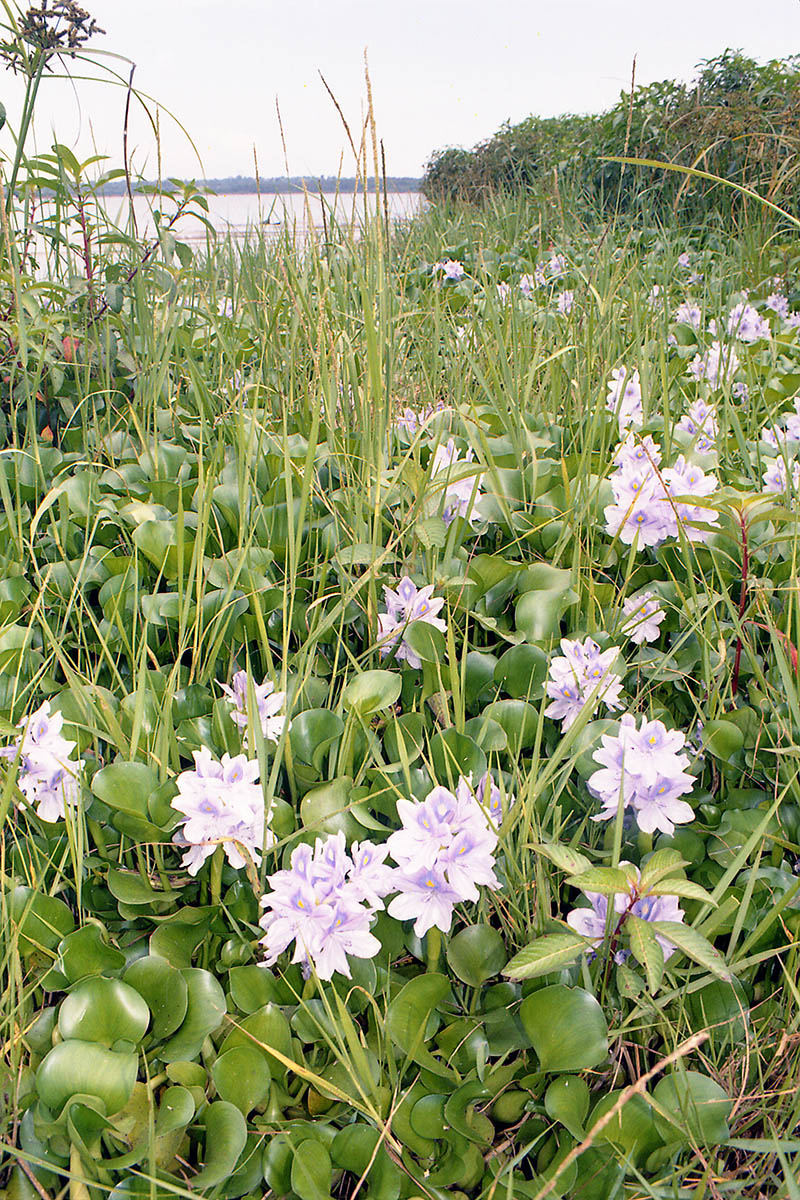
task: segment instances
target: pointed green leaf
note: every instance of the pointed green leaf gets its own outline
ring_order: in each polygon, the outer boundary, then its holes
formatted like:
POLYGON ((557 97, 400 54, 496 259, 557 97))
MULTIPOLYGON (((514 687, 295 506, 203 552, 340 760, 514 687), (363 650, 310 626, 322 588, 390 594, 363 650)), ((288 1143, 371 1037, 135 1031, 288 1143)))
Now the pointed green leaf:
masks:
POLYGON ((542 936, 517 953, 503 969, 502 974, 513 979, 536 978, 547 974, 573 961, 589 948, 587 941, 578 934, 568 933, 555 933, 542 936))
POLYGON ((664 955, 653 931, 651 923, 635 916, 628 915, 624 924, 624 929, 629 938, 629 943, 632 954, 645 969, 649 988, 654 993, 661 984, 664 968, 664 955))
POLYGON ((718 977, 727 980, 732 977, 724 959, 708 940, 691 927, 679 922, 663 921, 650 922, 654 931, 666 938, 685 954, 718 977))

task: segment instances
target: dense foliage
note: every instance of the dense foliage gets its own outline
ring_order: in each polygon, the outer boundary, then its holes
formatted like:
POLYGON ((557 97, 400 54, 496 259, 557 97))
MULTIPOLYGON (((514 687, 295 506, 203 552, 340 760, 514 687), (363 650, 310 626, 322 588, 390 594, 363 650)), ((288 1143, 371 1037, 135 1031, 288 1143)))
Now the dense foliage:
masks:
POLYGON ((434 153, 426 167, 422 188, 429 199, 476 199, 493 193, 569 183, 606 208, 632 207, 660 212, 676 206, 685 218, 741 205, 740 199, 728 189, 697 178, 652 167, 624 167, 606 159, 627 156, 692 167, 750 187, 794 210, 797 202, 800 137, 800 80, 796 57, 762 64, 731 50, 700 65, 696 79, 690 84, 667 80, 623 92, 614 108, 598 115, 569 115, 551 118, 529 117, 519 123, 506 123, 495 135, 469 150, 450 148, 434 153))
POLYGON ((3 447, 0 451, 0 817, 0 1037, 3 1049, 3 1189, 7 1200, 156 1197, 407 1198, 794 1197, 798 1084, 797 932, 800 925, 800 723, 797 495, 800 490, 800 257, 791 226, 753 224, 739 237, 711 220, 688 227, 593 219, 539 200, 425 215, 388 236, 381 221, 300 244, 254 238, 241 249, 211 239, 202 256, 176 239, 177 211, 204 209, 195 191, 156 200, 157 241, 110 227, 85 166, 59 144, 50 155, 14 161, 2 274, 3 447))

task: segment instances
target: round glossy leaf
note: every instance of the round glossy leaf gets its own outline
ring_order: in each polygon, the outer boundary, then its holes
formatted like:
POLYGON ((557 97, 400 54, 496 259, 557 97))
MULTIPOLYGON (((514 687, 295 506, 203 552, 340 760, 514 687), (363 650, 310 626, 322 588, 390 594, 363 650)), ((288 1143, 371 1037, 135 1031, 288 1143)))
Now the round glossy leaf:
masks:
POLYGON ((321 837, 343 831, 348 841, 360 838, 363 833, 353 815, 348 810, 353 784, 352 778, 341 777, 313 788, 305 794, 301 802, 300 811, 301 820, 305 829, 321 837))
POLYGON ((137 1046, 144 1036, 150 1021, 150 1011, 144 999, 136 990, 119 980, 99 977, 89 979, 78 985, 62 1002, 58 1022, 59 1032, 64 1039, 78 1039, 113 1047, 121 1043, 127 1048, 137 1046))
POLYGON ((500 972, 508 960, 503 940, 498 931, 487 925, 479 924, 463 929, 447 942, 446 949, 447 962, 454 973, 461 981, 473 987, 477 987, 493 976, 500 972))
POLYGON ((522 749, 529 749, 535 744, 539 722, 539 714, 537 709, 526 701, 512 699, 496 701, 485 709, 484 715, 499 724, 506 734, 510 751, 516 754, 522 749))
POLYGON ((162 1137, 172 1133, 176 1130, 185 1128, 193 1118, 195 1111, 194 1101, 190 1091, 182 1086, 173 1086, 165 1089, 161 1094, 155 1126, 156 1137, 162 1137))
POLYGON ((403 643, 409 646, 410 648, 422 662, 435 663, 443 663, 446 659, 446 644, 444 636, 440 630, 426 621, 417 620, 409 623, 403 633, 403 643))
POLYGON ((160 1042, 178 1029, 186 1016, 188 1001, 188 987, 182 973, 160 957, 150 955, 137 960, 127 969, 123 977, 125 983, 136 990, 146 1002, 152 1015, 151 1035, 154 1041, 160 1042))
POLYGON ((545 1109, 550 1117, 564 1126, 576 1139, 581 1140, 584 1135, 583 1126, 589 1107, 590 1096, 588 1086, 580 1076, 563 1076, 553 1081, 548 1088, 544 1098, 545 1109))
POLYGON ((125 965, 125 956, 117 949, 107 944, 103 937, 103 930, 96 924, 90 923, 70 934, 60 942, 55 966, 72 984, 88 976, 119 971, 125 965))
POLYGON ((296 1146, 291 1165, 291 1188, 301 1200, 330 1200, 332 1177, 332 1165, 328 1149, 317 1138, 308 1138, 296 1146))
MULTIPOLYGON (((220 1049, 224 1053, 236 1046, 242 1046, 255 1048, 266 1057, 273 1077, 283 1079, 286 1073, 286 1068, 278 1059, 269 1054, 270 1049, 275 1049, 282 1057, 293 1058, 291 1031, 289 1024, 281 1008, 273 1003, 269 1003, 234 1026, 226 1036, 220 1049)), ((296 1015, 302 1013, 303 1009, 298 1009, 296 1015)))
POLYGON ((497 690, 494 684, 494 673, 498 661, 496 657, 488 652, 471 651, 466 655, 464 688, 465 702, 474 710, 475 706, 479 704, 482 699, 489 699, 495 695, 497 690))
POLYGON ((118 762, 103 768, 96 773, 92 780, 92 792, 110 808, 147 819, 149 815, 148 804, 150 796, 158 787, 158 776, 152 768, 143 763, 131 762, 118 762))
POLYGON ((606 1019, 596 999, 583 989, 554 985, 534 992, 525 998, 520 1007, 520 1017, 538 1057, 541 1071, 578 1071, 595 1066, 604 1060, 608 1052, 606 1019))
POLYGON ((342 691, 342 700, 346 709, 364 717, 392 706, 398 699, 402 686, 402 679, 400 674, 385 670, 371 670, 362 673, 350 680, 342 691))
POLYGON ((93 1096, 101 1101, 107 1115, 113 1115, 126 1105, 132 1094, 137 1075, 138 1059, 136 1054, 115 1052, 97 1044, 73 1040, 66 1040, 57 1044, 48 1054, 39 1067, 36 1076, 36 1089, 41 1100, 55 1114, 59 1114, 67 1102, 75 1095, 93 1096))
POLYGON ((236 966, 229 973, 230 994, 237 1007, 246 1014, 253 1013, 267 1004, 278 1000, 278 992, 275 980, 269 968, 252 965, 236 966))
POLYGON ((436 734, 430 739, 430 748, 435 778, 444 785, 451 784, 454 788, 460 776, 472 775, 475 780, 484 774, 487 768, 486 756, 483 750, 468 736, 451 727, 436 734))
POLYGON ((8 908, 10 920, 18 928, 18 945, 19 953, 26 956, 43 949, 54 950, 61 940, 74 929, 75 925, 71 911, 64 903, 55 897, 45 895, 25 886, 18 886, 12 890, 8 898, 8 908))
POLYGON ((656 1127, 666 1143, 692 1140, 702 1145, 717 1146, 731 1138, 728 1123, 733 1104, 720 1085, 707 1076, 695 1071, 680 1071, 663 1078, 653 1090, 653 1100, 675 1119, 675 1125, 654 1112, 656 1127))
POLYGON ((388 1006, 386 1025, 388 1033, 394 1043, 410 1058, 438 1074, 450 1075, 449 1069, 432 1056, 426 1047, 425 1033, 429 1017, 434 1009, 447 1002, 451 995, 450 984, 444 975, 430 972, 416 977, 404 985, 388 1006))
POLYGON ((542 686, 548 671, 548 657, 539 647, 528 645, 518 645, 511 648, 502 655, 494 670, 494 682, 513 698, 527 700, 538 699, 542 693, 542 686))
POLYGON ((481 715, 466 721, 464 727, 464 733, 475 741, 484 753, 499 752, 506 750, 508 746, 508 741, 506 733, 498 723, 487 716, 481 715))
POLYGON ((212 1065, 211 1077, 219 1097, 235 1105, 245 1117, 255 1108, 266 1100, 269 1093, 271 1075, 265 1055, 253 1044, 249 1046, 235 1046, 220 1055, 212 1065))
POLYGON ((718 758, 729 761, 737 752, 741 750, 744 743, 744 735, 741 729, 731 721, 725 720, 715 720, 704 723, 702 735, 703 749, 718 758))
POLYGON ((384 743, 386 755, 389 762, 414 762, 420 757, 425 745, 425 721, 419 712, 411 712, 394 719, 388 723, 384 733, 384 743))
POLYGON ((318 771, 322 770, 325 757, 330 748, 340 737, 344 728, 344 723, 338 714, 323 708, 305 710, 292 719, 289 737, 293 755, 301 761, 312 766, 318 771))
POLYGON ((398 1200, 401 1188, 401 1178, 400 1173, 383 1146, 379 1145, 380 1135, 377 1129, 362 1123, 355 1123, 347 1126, 337 1132, 330 1149, 332 1164, 336 1167, 347 1170, 359 1178, 367 1171, 367 1195, 370 1200, 398 1200))
POLYGON ((166 1063, 181 1060, 191 1060, 199 1054, 206 1037, 218 1028, 224 1017, 226 1009, 225 996, 219 983, 209 972, 195 968, 184 968, 181 973, 186 982, 188 991, 186 1016, 176 1032, 159 1051, 159 1058, 166 1063))
POLYGON ((204 1164, 202 1169, 192 1180, 192 1188, 199 1190, 215 1186, 227 1178, 234 1170, 247 1141, 247 1129, 244 1116, 236 1106, 224 1101, 214 1101, 205 1111, 205 1126, 206 1130, 204 1164))
POLYGON ((414 1105, 410 1113, 409 1119, 414 1131, 422 1137, 433 1140, 437 1140, 443 1138, 448 1127, 445 1122, 444 1111, 447 1098, 445 1094, 430 1093, 421 1097, 414 1105))
MULTIPOLYGON (((655 1125, 651 1107, 643 1097, 633 1094, 620 1111, 596 1136, 597 1140, 610 1143, 627 1157, 636 1162, 642 1161, 662 1143, 655 1125)), ((602 1097, 594 1107, 588 1124, 590 1129, 616 1104, 622 1092, 617 1089, 602 1097)))

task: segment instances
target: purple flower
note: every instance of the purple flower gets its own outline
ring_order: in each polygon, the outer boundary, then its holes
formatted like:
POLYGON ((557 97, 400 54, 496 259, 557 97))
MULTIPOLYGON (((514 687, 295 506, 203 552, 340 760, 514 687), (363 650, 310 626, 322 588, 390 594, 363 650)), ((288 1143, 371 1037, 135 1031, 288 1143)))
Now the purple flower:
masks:
POLYGON ((538 283, 537 279, 531 274, 525 274, 520 278, 519 285, 519 289, 526 298, 530 299, 538 283))
POLYGON ((393 646, 399 643, 396 658, 407 661, 412 668, 421 668, 421 660, 404 639, 404 634, 413 622, 420 621, 430 624, 444 633, 447 628, 446 622, 437 615, 445 603, 443 598, 433 597, 434 584, 419 589, 407 575, 400 582, 395 590, 384 585, 384 595, 387 612, 378 614, 379 632, 378 640, 381 657, 385 657, 393 646))
POLYGON ((623 603, 623 613, 629 618, 622 626, 622 631, 635 644, 640 645, 657 639, 659 635, 659 625, 667 616, 661 605, 660 598, 650 591, 646 591, 637 596, 627 599, 623 603))
MULTIPOLYGON (((248 714, 249 698, 251 690, 256 709, 255 717, 264 737, 278 744, 282 735, 287 721, 286 715, 279 715, 285 703, 286 692, 275 692, 273 682, 265 680, 259 685, 244 671, 238 671, 233 677, 231 686, 224 684, 220 686, 229 703, 234 704, 234 710, 230 714, 232 720, 241 728, 247 730, 250 718, 248 714)), ((248 746, 247 733, 243 745, 248 746)))
POLYGON ((421 937, 434 925, 446 933, 450 927, 455 903, 479 899, 479 885, 497 889, 499 885, 494 869, 497 836, 492 818, 481 805, 468 780, 460 778, 455 794, 442 786, 435 786, 424 801, 417 803, 403 799, 397 800, 397 809, 402 825, 387 841, 388 851, 398 865, 391 889, 400 892, 388 905, 389 914, 400 919, 415 919, 415 933, 421 937))
POLYGON ((684 250, 678 257, 677 262, 680 267, 684 268, 688 268, 690 264, 690 256, 688 252, 684 250))
POLYGON ((684 301, 676 310, 674 316, 676 323, 688 325, 696 331, 700 329, 702 322, 702 312, 698 305, 690 301, 684 301))
MULTIPOLYGON (((182 861, 192 875, 197 874, 206 859, 212 855, 219 844, 223 845, 226 857, 233 868, 245 866, 248 859, 259 864, 264 844, 266 817, 263 790, 258 781, 259 763, 242 755, 231 758, 227 753, 217 762, 207 747, 194 752, 195 770, 182 772, 177 778, 178 794, 170 804, 185 817, 182 828, 172 838, 180 847, 189 847, 182 861)), ((266 831, 266 844, 271 845, 275 840, 271 832, 266 831)))
POLYGON ((472 468, 464 469, 473 461, 474 453, 470 447, 463 458, 457 448, 454 439, 450 438, 446 444, 437 446, 432 459, 430 474, 432 480, 441 475, 444 479, 444 504, 442 517, 447 526, 460 515, 474 527, 484 519, 479 506, 483 495, 482 487, 483 473, 477 472, 472 468))
POLYGON ((614 369, 608 384, 607 409, 618 417, 620 436, 622 436, 632 427, 638 428, 642 426, 644 419, 640 381, 638 369, 629 375, 627 368, 624 366, 614 369))
POLYGON ((787 297, 779 293, 773 293, 767 297, 765 303, 767 308, 774 312, 783 319, 787 318, 789 314, 789 303, 787 297))
POLYGON ((656 829, 671 836, 675 825, 694 820, 693 808, 679 797, 693 790, 694 778, 684 770, 690 763, 689 757, 680 751, 685 747, 685 736, 678 731, 668 731, 661 721, 648 721, 643 716, 641 727, 637 729, 635 717, 627 713, 622 717, 617 735, 602 735, 602 748, 592 756, 602 767, 589 778, 587 785, 591 793, 601 800, 603 811, 592 819, 598 821, 611 820, 616 814, 621 800, 624 807, 632 807, 640 829, 651 834, 656 829))
POLYGON ((460 895, 448 882, 443 872, 424 868, 424 869, 403 875, 402 890, 390 903, 387 912, 398 920, 414 919, 414 933, 421 938, 434 926, 447 933, 451 926, 454 907, 461 899, 460 895))
POLYGON ((687 411, 678 422, 676 429, 687 434, 694 440, 694 448, 700 453, 708 453, 713 451, 718 430, 716 418, 716 409, 710 405, 702 398, 697 398, 689 407, 687 411))
POLYGON ((61 712, 51 713, 50 701, 45 701, 32 715, 18 722, 18 727, 24 731, 10 747, 0 750, 0 756, 10 759, 19 758, 18 786, 28 807, 36 806, 36 813, 43 821, 52 822, 65 818, 67 806, 74 808, 78 803, 80 795, 80 777, 84 762, 71 758, 76 743, 68 741, 62 736, 63 718, 61 712))
POLYGON ((612 710, 620 708, 619 695, 622 689, 622 679, 611 669, 618 657, 618 650, 613 647, 601 653, 599 645, 590 638, 586 638, 583 643, 577 640, 561 639, 562 656, 556 656, 551 660, 546 693, 553 701, 545 710, 545 715, 562 721, 562 730, 567 731, 593 697, 590 705, 593 713, 601 702, 612 710))
POLYGON ((436 264, 433 268, 434 272, 441 272, 444 279, 451 281, 458 281, 464 278, 465 271, 462 263, 457 260, 447 259, 436 264))
POLYGON ((559 315, 568 315, 572 310, 574 303, 574 292, 570 290, 563 290, 558 296, 556 306, 556 310, 559 315))
POLYGON ((763 491, 776 494, 785 494, 790 489, 793 494, 800 492, 800 463, 795 459, 786 459, 778 456, 763 474, 763 491))
POLYGON ((277 871, 268 880, 270 890, 261 901, 265 912, 259 923, 267 935, 260 941, 266 950, 266 965, 271 965, 294 942, 293 962, 302 963, 306 973, 313 967, 320 979, 329 980, 336 971, 350 978, 349 956, 372 959, 381 946, 370 930, 376 912, 383 907, 382 897, 392 888, 393 872, 383 866, 386 849, 363 842, 352 847, 354 858, 347 853, 344 833, 315 841, 314 849, 303 843, 292 852, 290 869, 277 871))
POLYGON ((733 377, 739 366, 739 361, 735 351, 732 346, 725 347, 718 341, 714 341, 709 349, 702 354, 698 353, 689 365, 688 373, 698 380, 706 380, 713 389, 732 382, 733 377))
POLYGON ((511 298, 511 286, 506 282, 501 282, 496 285, 496 293, 498 301, 502 304, 507 303, 511 298))
POLYGON ((750 344, 758 340, 769 338, 771 334, 769 322, 761 316, 753 306, 746 302, 741 302, 733 307, 728 317, 727 330, 729 336, 734 336, 743 342, 750 344))
MULTIPOLYGON (((626 919, 631 915, 646 921, 666 921, 683 922, 684 915, 676 896, 640 896, 636 881, 631 879, 631 891, 627 894, 618 893, 614 895, 612 914, 609 922, 609 896, 591 892, 584 893, 591 906, 572 909, 566 916, 566 921, 575 932, 594 942, 596 948, 604 940, 607 931, 619 934, 623 933, 626 919)), ((676 950, 675 945, 661 934, 655 934, 656 939, 662 950, 666 962, 676 950)), ((639 877, 638 869, 624 862, 619 867, 627 867, 629 873, 634 872, 639 877)), ((621 962, 628 955, 624 952, 616 957, 621 962)))

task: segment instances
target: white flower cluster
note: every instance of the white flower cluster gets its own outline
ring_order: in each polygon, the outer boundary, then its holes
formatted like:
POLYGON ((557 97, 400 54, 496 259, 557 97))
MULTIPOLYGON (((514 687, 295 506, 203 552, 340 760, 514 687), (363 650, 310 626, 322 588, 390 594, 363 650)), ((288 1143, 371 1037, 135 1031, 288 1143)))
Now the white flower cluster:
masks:
POLYGON ((0 755, 9 759, 19 758, 18 786, 28 806, 35 806, 36 813, 43 821, 52 822, 66 818, 66 806, 74 807, 78 802, 83 761, 71 757, 76 744, 62 737, 63 717, 61 713, 51 713, 50 701, 45 701, 32 715, 17 724, 24 731, 12 746, 0 750, 0 755))
POLYGON ((193 753, 196 769, 182 772, 177 779, 178 795, 171 802, 173 807, 184 816, 183 827, 172 837, 175 844, 188 849, 181 861, 191 875, 196 875, 205 861, 212 855, 218 845, 223 845, 228 862, 237 869, 246 865, 248 858, 259 864, 264 845, 274 845, 275 837, 266 829, 267 819, 263 790, 258 782, 259 764, 243 755, 232 757, 225 753, 220 761, 216 761, 208 748, 204 747, 193 753))
POLYGON ((617 735, 602 735, 602 748, 592 756, 602 767, 588 778, 588 788, 602 803, 604 810, 592 820, 603 821, 615 818, 619 805, 632 808, 640 829, 649 834, 657 830, 669 835, 673 834, 675 825, 691 821, 695 818, 691 806, 679 798, 693 789, 695 779, 684 769, 691 764, 688 755, 681 753, 686 743, 685 735, 679 731, 669 731, 660 720, 648 721, 643 717, 639 729, 633 715, 625 714, 621 719, 617 735))

